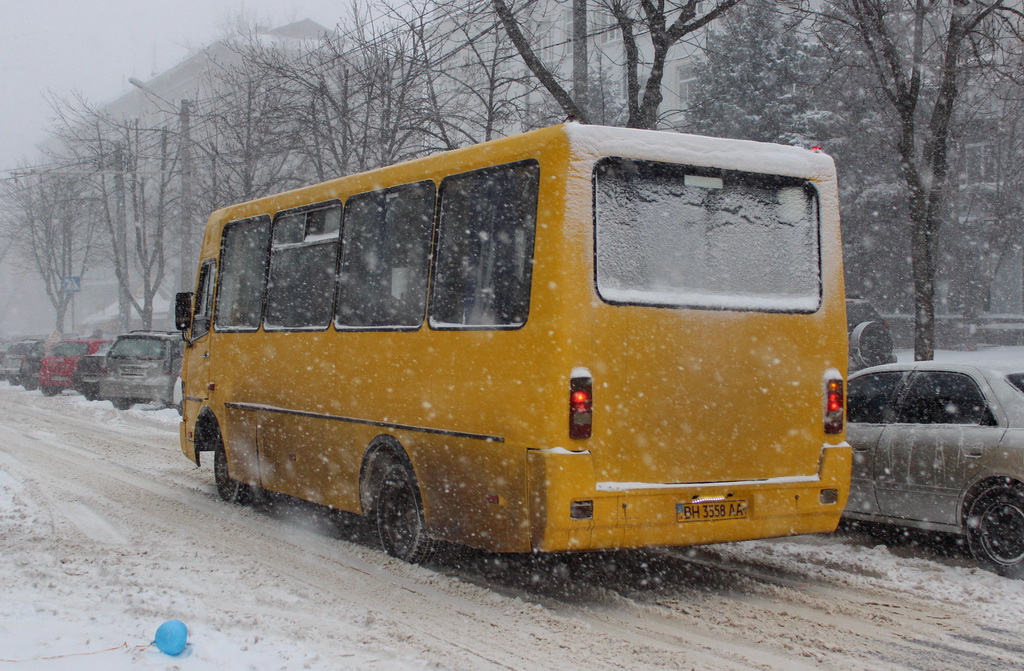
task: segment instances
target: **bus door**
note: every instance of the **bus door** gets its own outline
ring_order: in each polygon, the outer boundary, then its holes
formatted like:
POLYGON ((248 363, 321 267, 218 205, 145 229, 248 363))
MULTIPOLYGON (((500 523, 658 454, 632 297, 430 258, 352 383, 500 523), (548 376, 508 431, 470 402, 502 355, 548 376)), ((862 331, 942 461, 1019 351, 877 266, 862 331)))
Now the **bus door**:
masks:
POLYGON ((183 443, 183 450, 190 459, 198 464, 194 440, 194 427, 199 412, 209 397, 209 387, 212 382, 209 378, 210 335, 216 268, 215 260, 209 259, 201 265, 194 305, 193 317, 182 365, 182 375, 184 391, 182 408, 183 424, 186 434, 183 443))

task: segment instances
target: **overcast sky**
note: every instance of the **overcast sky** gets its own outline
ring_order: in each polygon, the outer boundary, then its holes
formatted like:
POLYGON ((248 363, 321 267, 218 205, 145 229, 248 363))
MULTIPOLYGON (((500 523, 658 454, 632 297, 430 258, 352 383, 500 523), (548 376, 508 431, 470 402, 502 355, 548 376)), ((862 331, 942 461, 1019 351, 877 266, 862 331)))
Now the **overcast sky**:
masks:
POLYGON ((47 101, 48 91, 62 97, 79 90, 92 103, 101 104, 113 100, 128 88, 127 77, 147 78, 176 64, 188 53, 188 48, 203 46, 222 33, 222 28, 244 13, 259 20, 260 24, 276 26, 307 17, 331 29, 348 6, 348 0, 143 0, 0 0, 0 135, 0 171, 14 167, 23 156, 33 162, 34 146, 44 139, 51 113, 47 101))

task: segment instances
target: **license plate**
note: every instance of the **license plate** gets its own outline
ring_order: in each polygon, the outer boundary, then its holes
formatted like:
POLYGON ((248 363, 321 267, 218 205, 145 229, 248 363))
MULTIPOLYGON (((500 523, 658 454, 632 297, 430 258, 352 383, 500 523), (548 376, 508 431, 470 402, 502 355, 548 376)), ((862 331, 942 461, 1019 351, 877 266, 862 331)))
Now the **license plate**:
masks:
POLYGON ((746 500, 732 500, 728 501, 701 502, 691 503, 676 503, 677 522, 717 521, 722 520, 743 519, 747 517, 748 506, 746 500))
POLYGON ((120 375, 127 377, 140 377, 144 375, 144 369, 137 367, 130 367, 126 366, 121 368, 120 375))
POLYGON ((66 382, 70 380, 68 376, 54 375, 50 377, 52 381, 62 382, 66 382))

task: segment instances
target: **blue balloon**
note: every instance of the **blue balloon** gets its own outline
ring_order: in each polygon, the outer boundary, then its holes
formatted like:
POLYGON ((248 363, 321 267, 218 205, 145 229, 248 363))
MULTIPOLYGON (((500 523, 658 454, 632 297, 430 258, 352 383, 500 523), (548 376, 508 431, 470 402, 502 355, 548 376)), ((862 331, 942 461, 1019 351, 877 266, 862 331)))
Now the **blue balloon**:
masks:
POLYGON ((154 642, 158 649, 162 652, 169 655, 175 656, 181 653, 186 646, 188 630, 186 625, 182 622, 178 620, 170 620, 165 622, 157 629, 154 642))

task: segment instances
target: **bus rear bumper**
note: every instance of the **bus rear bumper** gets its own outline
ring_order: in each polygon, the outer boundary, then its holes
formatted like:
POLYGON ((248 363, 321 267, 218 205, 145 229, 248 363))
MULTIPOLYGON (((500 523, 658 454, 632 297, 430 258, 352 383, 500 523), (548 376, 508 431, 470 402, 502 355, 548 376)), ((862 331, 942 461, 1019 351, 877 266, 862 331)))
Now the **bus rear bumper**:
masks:
POLYGON ((663 546, 684 546, 834 531, 838 523, 848 496, 852 450, 847 443, 822 447, 818 473, 806 476, 758 481, 689 484, 615 483, 596 483, 591 454, 564 450, 529 450, 527 462, 530 486, 531 542, 534 552, 574 551, 663 546))

